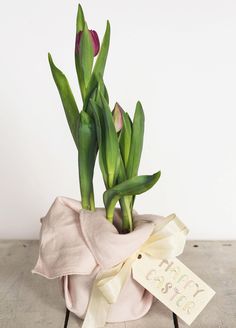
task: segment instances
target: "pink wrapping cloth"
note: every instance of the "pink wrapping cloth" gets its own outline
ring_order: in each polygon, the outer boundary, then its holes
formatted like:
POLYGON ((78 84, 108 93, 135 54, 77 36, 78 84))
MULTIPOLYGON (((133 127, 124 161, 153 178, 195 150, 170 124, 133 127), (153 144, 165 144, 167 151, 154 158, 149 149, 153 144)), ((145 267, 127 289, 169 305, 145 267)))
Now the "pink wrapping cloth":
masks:
MULTIPOLYGON (((80 202, 64 197, 57 197, 46 216, 41 219, 42 226, 41 228, 39 258, 33 272, 50 279, 60 278, 62 283, 63 292, 67 308, 81 318, 84 318, 86 313, 94 280, 101 270, 108 269, 122 262, 138 250, 143 243, 147 240, 152 233, 154 225, 162 221, 162 217, 151 215, 139 215, 135 213, 134 218, 134 231, 128 234, 119 234, 118 230, 121 221, 119 210, 116 210, 115 217, 116 227, 106 220, 104 209, 97 209, 93 212, 82 209, 80 202)), ((118 322, 138 319, 145 315, 149 310, 152 304, 153 296, 140 285, 130 276, 120 294, 116 303, 111 305, 107 320, 109 322, 118 322)))

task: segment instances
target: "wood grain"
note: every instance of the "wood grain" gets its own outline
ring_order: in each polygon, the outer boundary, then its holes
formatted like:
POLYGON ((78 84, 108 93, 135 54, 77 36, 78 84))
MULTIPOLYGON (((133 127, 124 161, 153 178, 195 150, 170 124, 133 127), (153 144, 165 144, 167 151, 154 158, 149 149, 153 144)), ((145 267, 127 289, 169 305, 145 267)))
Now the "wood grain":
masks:
MULTIPOLYGON (((58 288, 57 281, 48 280, 30 273, 36 261, 38 252, 38 241, 0 241, 0 328, 63 328, 65 312, 65 307, 58 288)), ((215 290, 217 294, 192 325, 191 328, 236 328, 236 241, 188 241, 184 253, 180 258, 188 267, 210 285, 215 290)), ((115 324, 109 324, 105 327, 116 328, 139 328, 143 327, 154 328, 174 328, 172 313, 164 306, 160 302, 156 301, 153 305, 149 313, 143 318, 139 320, 115 324)), ((72 314, 69 321, 68 328, 76 328, 81 327, 81 321, 72 314)), ((179 324, 180 328, 187 328, 186 324, 179 320, 179 324)))

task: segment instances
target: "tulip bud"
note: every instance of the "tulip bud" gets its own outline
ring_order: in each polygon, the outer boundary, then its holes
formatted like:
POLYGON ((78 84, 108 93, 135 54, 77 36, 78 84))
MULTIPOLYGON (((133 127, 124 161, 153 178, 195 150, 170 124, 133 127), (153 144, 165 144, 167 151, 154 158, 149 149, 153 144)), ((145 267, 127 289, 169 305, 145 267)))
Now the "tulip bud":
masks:
POLYGON ((113 119, 115 127, 117 133, 122 129, 123 125, 123 114, 124 112, 121 106, 117 103, 116 103, 112 113, 113 115, 113 119))
MULTIPOLYGON (((100 49, 100 43, 99 38, 97 32, 93 30, 89 30, 93 47, 94 53, 94 58, 97 55, 100 49)), ((83 32, 81 30, 78 34, 77 32, 76 39, 75 50, 76 54, 79 54, 80 48, 80 43, 82 35, 83 32)))

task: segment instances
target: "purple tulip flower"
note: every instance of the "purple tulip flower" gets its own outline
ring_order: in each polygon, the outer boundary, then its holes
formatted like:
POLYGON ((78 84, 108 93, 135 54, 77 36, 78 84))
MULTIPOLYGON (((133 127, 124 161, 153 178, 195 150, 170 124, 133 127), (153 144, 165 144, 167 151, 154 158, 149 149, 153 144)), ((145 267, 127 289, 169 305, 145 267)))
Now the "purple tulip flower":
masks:
POLYGON ((114 108, 112 112, 114 124, 115 126, 116 132, 118 132, 122 129, 123 125, 123 112, 124 112, 121 106, 117 103, 116 103, 114 108))
MULTIPOLYGON (((93 47, 94 53, 94 58, 97 55, 100 49, 100 43, 99 38, 97 32, 93 30, 89 30, 93 47)), ((75 50, 76 54, 79 54, 80 48, 79 50, 80 46, 81 37, 83 32, 81 30, 78 34, 77 32, 76 39, 75 50)))

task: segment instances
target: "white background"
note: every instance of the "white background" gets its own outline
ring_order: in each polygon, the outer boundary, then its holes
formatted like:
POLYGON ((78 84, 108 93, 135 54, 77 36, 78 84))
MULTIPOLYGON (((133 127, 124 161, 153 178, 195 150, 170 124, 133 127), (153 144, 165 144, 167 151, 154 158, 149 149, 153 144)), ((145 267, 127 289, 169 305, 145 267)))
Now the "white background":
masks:
MULTIPOLYGON (((146 1, 130 0, 111 1, 107 0, 81 0, 90 27, 102 36, 107 18, 111 20, 112 32, 111 46, 105 79, 109 89, 112 107, 116 100, 133 115, 136 100, 140 99, 143 104, 146 116, 146 134, 140 174, 149 174, 161 169, 162 173, 161 180, 152 190, 136 199, 136 208, 141 212, 167 215, 175 211, 191 230, 189 238, 210 239, 236 239, 236 134, 235 129, 236 89, 236 2, 227 0, 146 1)), ((51 52, 56 63, 67 75, 79 105, 81 106, 73 60, 74 36, 77 1, 47 0, 34 1, 30 0, 18 1, 1 1, 0 8, 0 164, 0 238, 38 238, 40 225, 39 218, 45 214, 56 196, 60 195, 80 199, 77 170, 77 154, 64 115, 60 100, 49 70, 47 52, 51 52)), ((96 184, 97 205, 102 205, 103 184, 97 167, 96 184)))

